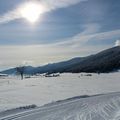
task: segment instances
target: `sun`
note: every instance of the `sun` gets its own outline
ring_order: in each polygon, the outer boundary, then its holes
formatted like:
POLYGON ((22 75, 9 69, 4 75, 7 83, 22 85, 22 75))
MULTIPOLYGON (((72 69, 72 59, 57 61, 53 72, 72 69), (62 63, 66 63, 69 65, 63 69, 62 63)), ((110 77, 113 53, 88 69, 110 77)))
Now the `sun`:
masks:
POLYGON ((20 11, 21 17, 25 18, 25 19, 31 23, 34 23, 38 21, 40 16, 40 13, 41 15, 44 11, 43 6, 40 5, 40 4, 33 2, 29 2, 25 4, 20 7, 20 11))

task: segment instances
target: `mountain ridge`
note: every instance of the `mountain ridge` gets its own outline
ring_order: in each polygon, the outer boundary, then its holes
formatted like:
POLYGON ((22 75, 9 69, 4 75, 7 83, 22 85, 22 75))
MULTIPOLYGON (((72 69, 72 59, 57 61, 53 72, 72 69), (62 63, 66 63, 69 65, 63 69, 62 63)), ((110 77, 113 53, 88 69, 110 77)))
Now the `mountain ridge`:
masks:
MULTIPOLYGON (((96 54, 87 56, 85 57, 76 57, 69 60, 55 63, 45 65, 37 67, 27 66, 25 66, 25 74, 29 74, 46 73, 54 73, 61 72, 59 73, 68 72, 75 73, 84 72, 101 73, 111 72, 116 70, 120 69, 120 46, 118 46, 116 47, 110 48, 102 51, 96 54)), ((16 68, 11 68, 13 69, 4 70, 6 71, 1 71, 1 73, 6 74, 15 74, 16 68)))

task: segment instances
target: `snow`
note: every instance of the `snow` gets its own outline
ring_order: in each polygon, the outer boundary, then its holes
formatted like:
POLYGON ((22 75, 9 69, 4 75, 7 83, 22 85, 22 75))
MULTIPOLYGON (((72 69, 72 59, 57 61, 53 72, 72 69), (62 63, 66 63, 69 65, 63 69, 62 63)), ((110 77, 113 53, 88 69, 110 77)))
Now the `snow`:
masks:
POLYGON ((94 96, 86 98, 81 98, 66 100, 56 103, 48 105, 32 110, 25 112, 20 113, 11 115, 4 117, 0 118, 0 120, 119 120, 120 118, 120 93, 116 93, 118 92, 109 94, 94 96))
MULTIPOLYGON (((104 74, 92 74, 92 76, 87 76, 86 73, 76 74, 65 73, 60 75, 60 77, 47 77, 35 76, 35 77, 22 80, 19 79, 21 78, 14 77, 10 77, 0 78, 0 111, 3 111, 9 109, 15 108, 20 106, 24 106, 28 105, 35 104, 39 106, 59 100, 61 100, 75 96, 86 95, 91 95, 107 93, 120 91, 120 85, 119 83, 120 73, 118 72, 114 73, 104 74)), ((81 119, 82 120, 87 120, 86 119, 90 120, 90 117, 93 113, 93 116, 97 119, 91 119, 94 120, 103 120, 105 119, 103 118, 99 119, 95 117, 100 117, 101 113, 106 120, 110 119, 110 115, 116 115, 116 118, 119 118, 120 108, 119 110, 120 104, 120 93, 115 93, 115 94, 96 96, 88 98, 80 99, 74 102, 74 99, 73 102, 75 104, 66 103, 66 106, 59 105, 59 107, 55 107, 54 109, 49 109, 51 110, 50 114, 49 112, 45 112, 42 116, 41 120, 47 120, 46 116, 51 116, 51 120, 78 120, 80 119, 76 117, 81 117, 81 119), (54 115, 51 113, 55 112, 55 114, 54 115), (106 115, 106 111, 107 113, 109 115, 106 115), (82 117, 83 115, 84 119, 82 117), (55 119, 52 118, 57 118, 55 119)), ((43 110, 41 113, 42 114, 43 110)))

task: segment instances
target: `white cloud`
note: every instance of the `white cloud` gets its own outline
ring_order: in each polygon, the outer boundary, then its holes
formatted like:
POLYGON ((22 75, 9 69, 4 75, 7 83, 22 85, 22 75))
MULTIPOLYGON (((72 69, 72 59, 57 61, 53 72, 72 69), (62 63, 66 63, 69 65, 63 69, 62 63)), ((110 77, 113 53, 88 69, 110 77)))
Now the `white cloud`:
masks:
POLYGON ((64 45, 71 46, 77 46, 79 43, 82 44, 84 43, 97 34, 97 33, 100 34, 99 32, 101 27, 99 24, 95 23, 90 23, 92 24, 88 24, 81 26, 83 27, 83 31, 79 33, 74 36, 63 40, 58 40, 63 42, 59 42, 51 45, 54 45, 57 46, 55 45, 60 46, 58 45, 62 46, 60 45, 66 46, 64 45))
POLYGON ((120 46, 120 40, 116 40, 115 45, 116 46, 120 46))
MULTIPOLYGON (((36 4, 39 4, 44 7, 45 7, 45 9, 43 13, 46 12, 50 12, 48 11, 54 10, 59 8, 68 7, 68 6, 76 4, 80 2, 87 1, 85 0, 36 0, 38 1, 34 0, 30 0, 29 3, 31 1, 35 2, 39 2, 36 4)), ((6 23, 14 20, 22 18, 21 13, 20 15, 20 10, 24 4, 27 4, 25 3, 22 4, 16 7, 16 9, 10 10, 6 13, 2 15, 0 15, 0 24, 6 23)))
POLYGON ((24 60, 23 62, 22 60, 22 65, 29 66, 30 65, 34 65, 34 61, 30 60, 24 60))
POLYGON ((76 4, 80 2, 86 1, 88 0, 39 0, 43 5, 47 6, 47 7, 49 10, 61 8, 71 6, 69 5, 73 5, 76 4))
POLYGON ((16 8, 15 10, 11 11, 8 12, 3 15, 0 16, 0 24, 6 23, 13 20, 21 18, 20 17, 19 11, 18 13, 16 8))
POLYGON ((84 28, 83 32, 80 33, 81 36, 95 33, 100 31, 101 26, 99 24, 95 23, 92 23, 88 24, 84 24, 82 27, 84 28))
POLYGON ((58 46, 65 46, 74 48, 78 48, 83 47, 83 46, 86 42, 94 40, 97 41, 104 40, 115 39, 116 37, 120 37, 120 30, 119 29, 117 30, 110 31, 104 32, 97 32, 96 34, 94 30, 94 32, 89 34, 87 33, 88 34, 83 34, 84 30, 81 35, 81 33, 80 33, 71 38, 68 38, 68 40, 61 42, 59 42, 55 44, 52 45, 60 47, 58 46))

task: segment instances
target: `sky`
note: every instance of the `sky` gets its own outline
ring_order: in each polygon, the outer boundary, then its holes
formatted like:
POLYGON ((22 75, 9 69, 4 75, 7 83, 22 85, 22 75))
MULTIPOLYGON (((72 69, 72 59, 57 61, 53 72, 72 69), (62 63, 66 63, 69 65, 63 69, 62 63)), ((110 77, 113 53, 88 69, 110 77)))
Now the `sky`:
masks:
MULTIPOLYGON (((120 45, 120 13, 120 0, 18 0, 0 0, 0 59, 1 57, 0 64, 0 70, 21 65, 30 65, 37 66, 50 63, 66 60, 75 57, 80 57, 96 53, 102 50, 115 46, 120 45), (22 16, 20 11, 24 10, 24 6, 30 3, 37 3, 41 9, 36 10, 39 11, 39 18, 35 24, 31 23, 22 16)), ((35 16, 31 13, 26 13, 33 16, 35 16)))

